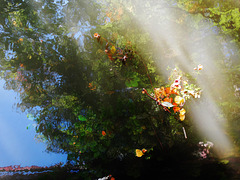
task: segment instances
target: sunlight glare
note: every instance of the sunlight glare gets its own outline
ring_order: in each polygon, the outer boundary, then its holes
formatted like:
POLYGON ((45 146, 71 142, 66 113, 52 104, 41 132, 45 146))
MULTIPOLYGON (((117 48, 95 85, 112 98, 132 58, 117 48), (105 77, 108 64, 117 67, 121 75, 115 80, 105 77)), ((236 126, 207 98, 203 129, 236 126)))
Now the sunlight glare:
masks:
POLYGON ((139 10, 135 11, 137 19, 140 25, 142 21, 148 21, 149 26, 142 27, 145 31, 149 33, 152 39, 153 45, 157 50, 155 53, 157 58, 157 65, 159 72, 164 73, 167 78, 170 72, 166 70, 168 65, 173 68, 176 65, 185 72, 196 78, 198 86, 203 89, 203 94, 200 100, 193 101, 190 112, 193 118, 194 124, 197 128, 202 138, 213 142, 220 157, 232 150, 232 143, 226 133, 226 121, 223 116, 220 118, 221 113, 216 101, 225 95, 222 89, 223 84, 227 86, 226 79, 219 70, 219 62, 224 61, 225 57, 222 51, 223 46, 217 36, 218 34, 218 30, 213 28, 211 22, 196 15, 191 15, 174 5, 170 5, 162 1, 155 4, 154 7, 161 7, 156 11, 152 10, 149 19, 149 10, 148 15, 142 10, 145 3, 139 3, 139 10), (193 69, 197 64, 202 64, 204 68, 199 76, 193 69), (200 21, 196 25, 196 19, 200 21), (137 12, 142 12, 138 14, 137 12), (212 86, 213 84, 217 86, 212 86))

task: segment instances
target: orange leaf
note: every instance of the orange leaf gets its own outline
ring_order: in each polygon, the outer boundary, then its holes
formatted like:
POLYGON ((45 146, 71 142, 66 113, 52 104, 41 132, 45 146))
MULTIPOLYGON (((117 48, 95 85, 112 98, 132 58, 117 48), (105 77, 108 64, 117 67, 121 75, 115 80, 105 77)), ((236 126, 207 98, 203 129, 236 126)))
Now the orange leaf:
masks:
POLYGON ((95 90, 96 88, 96 86, 93 86, 93 83, 89 83, 89 86, 87 86, 91 89, 89 90, 95 90))
POLYGON ((155 88, 154 91, 155 95, 158 100, 160 100, 161 95, 162 93, 160 88, 155 88))
POLYGON ((166 96, 165 88, 163 87, 161 87, 161 92, 163 96, 166 96))
POLYGON ((175 106, 177 106, 177 104, 175 102, 171 103, 175 106))
POLYGON ((179 93, 176 89, 172 89, 171 92, 171 94, 174 94, 179 95, 179 93))
POLYGON ((106 134, 106 132, 104 131, 102 131, 102 135, 105 136, 106 134))
POLYGON ((166 95, 167 94, 171 94, 171 91, 169 87, 165 88, 166 95))
POLYGON ((96 39, 100 38, 100 35, 98 33, 94 33, 94 38, 98 38, 96 39))
POLYGON ((178 106, 174 106, 173 108, 174 112, 175 113, 181 110, 180 109, 178 106))
POLYGON ((173 99, 172 98, 166 97, 166 99, 165 97, 163 101, 166 102, 172 103, 173 99))

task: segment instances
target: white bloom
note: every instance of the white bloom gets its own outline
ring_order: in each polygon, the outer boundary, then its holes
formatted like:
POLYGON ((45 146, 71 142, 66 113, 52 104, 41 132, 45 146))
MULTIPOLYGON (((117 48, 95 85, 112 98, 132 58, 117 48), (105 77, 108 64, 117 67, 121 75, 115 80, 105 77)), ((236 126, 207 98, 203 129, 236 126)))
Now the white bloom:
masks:
POLYGON ((203 65, 199 64, 198 66, 198 70, 202 70, 203 69, 203 65))

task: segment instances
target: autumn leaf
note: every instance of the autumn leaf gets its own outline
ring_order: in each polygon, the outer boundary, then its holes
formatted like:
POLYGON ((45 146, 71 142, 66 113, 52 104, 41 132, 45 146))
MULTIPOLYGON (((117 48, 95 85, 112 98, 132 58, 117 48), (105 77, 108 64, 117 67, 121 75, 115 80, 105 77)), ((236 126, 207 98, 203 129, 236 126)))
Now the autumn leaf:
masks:
POLYGON ((148 151, 144 148, 143 150, 142 148, 142 152, 145 153, 148 151))
POLYGON ((112 46, 111 48, 111 52, 113 55, 116 51, 116 50, 115 46, 112 46))
POLYGON ((183 107, 180 111, 180 115, 184 115, 186 112, 184 108, 183 107))
POLYGON ((161 92, 163 96, 166 96, 165 88, 163 87, 161 87, 161 92))
POLYGON ((179 95, 179 93, 176 88, 174 88, 171 90, 171 94, 174 94, 179 95))
POLYGON ((141 157, 145 154, 141 151, 143 150, 137 149, 136 150, 136 155, 137 157, 141 157))
POLYGON ((106 132, 104 131, 102 131, 102 135, 105 136, 106 136, 106 132))
POLYGON ((100 35, 98 33, 94 33, 94 38, 98 38, 96 39, 100 38, 100 35))
POLYGON ((166 95, 167 94, 169 94, 170 96, 171 92, 170 87, 169 87, 165 88, 166 95))
POLYGON ((185 119, 185 115, 181 115, 181 113, 179 116, 181 121, 183 121, 185 119))
POLYGON ((176 96, 174 99, 175 103, 179 105, 180 104, 184 103, 184 99, 180 96, 176 96))
POLYGON ((171 103, 175 106, 178 106, 175 102, 171 103))
POLYGON ((165 97, 163 101, 166 102, 172 103, 173 101, 173 99, 168 97, 166 97, 166 99, 165 97))
POLYGON ((175 113, 179 111, 181 109, 177 106, 175 106, 173 107, 174 113, 175 113))
POLYGON ((162 93, 160 88, 155 88, 154 91, 155 95, 158 100, 160 100, 162 93))
POLYGON ((142 157, 144 154, 145 153, 148 151, 144 148, 142 150, 138 149, 136 149, 136 156, 138 157, 142 157))
POLYGON ((91 89, 89 90, 96 90, 96 86, 93 85, 93 83, 89 83, 89 86, 87 86, 91 89))

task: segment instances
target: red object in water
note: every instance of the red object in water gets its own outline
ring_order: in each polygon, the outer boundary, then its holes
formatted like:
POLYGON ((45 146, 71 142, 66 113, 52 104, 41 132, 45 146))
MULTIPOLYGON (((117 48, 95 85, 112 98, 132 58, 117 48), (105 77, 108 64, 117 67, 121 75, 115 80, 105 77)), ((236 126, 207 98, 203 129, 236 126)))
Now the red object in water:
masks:
POLYGON ((102 131, 102 135, 105 136, 106 134, 106 132, 104 131, 102 131))

